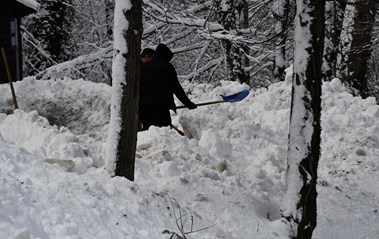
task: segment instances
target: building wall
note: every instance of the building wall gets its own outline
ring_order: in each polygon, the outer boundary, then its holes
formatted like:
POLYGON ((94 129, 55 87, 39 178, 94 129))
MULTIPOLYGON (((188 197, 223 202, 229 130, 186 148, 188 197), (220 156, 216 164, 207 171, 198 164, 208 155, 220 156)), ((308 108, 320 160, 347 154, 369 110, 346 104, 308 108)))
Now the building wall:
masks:
MULTIPOLYGON (((19 24, 22 16, 23 17, 36 11, 14 0, 0 0, 0 48, 2 47, 5 49, 6 55, 11 72, 11 77, 13 81, 22 80, 22 62, 21 51, 22 53, 21 44, 20 29, 19 24), (12 35, 11 27, 11 23, 12 19, 17 21, 12 35)), ((0 51, 0 83, 8 83, 8 79, 5 65, 3 56, 0 51)))
MULTIPOLYGON (((21 61, 19 45, 18 29, 19 29, 16 19, 13 19, 15 29, 14 29, 12 35, 11 28, 11 19, 9 18, 3 19, 5 18, 0 18, 0 47, 5 49, 6 57, 11 73, 12 82, 13 81, 21 80, 21 61)), ((6 68, 3 56, 3 54, 0 54, 0 83, 8 83, 8 78, 6 68)))

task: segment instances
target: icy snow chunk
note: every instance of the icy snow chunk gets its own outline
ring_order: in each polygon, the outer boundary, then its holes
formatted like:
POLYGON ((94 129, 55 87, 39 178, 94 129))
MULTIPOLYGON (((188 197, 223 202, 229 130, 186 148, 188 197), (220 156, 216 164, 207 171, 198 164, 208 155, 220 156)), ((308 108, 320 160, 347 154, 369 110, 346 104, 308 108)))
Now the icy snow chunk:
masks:
POLYGON ((220 135, 219 135, 217 131, 210 129, 204 131, 199 141, 199 145, 204 148, 209 150, 210 154, 214 156, 228 157, 231 155, 232 151, 232 146, 229 140, 227 139, 222 139, 220 135))
POLYGON ((177 166, 175 162, 171 161, 164 161, 166 162, 162 162, 159 166, 160 174, 163 176, 176 176, 180 175, 180 171, 177 166))

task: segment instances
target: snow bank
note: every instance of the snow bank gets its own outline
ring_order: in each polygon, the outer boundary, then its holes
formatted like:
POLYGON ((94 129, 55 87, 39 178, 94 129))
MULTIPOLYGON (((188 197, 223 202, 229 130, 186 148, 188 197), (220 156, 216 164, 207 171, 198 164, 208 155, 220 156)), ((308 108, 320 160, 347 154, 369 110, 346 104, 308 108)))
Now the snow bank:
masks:
MULTIPOLYGON (((278 238, 288 238, 287 227, 282 223, 279 210, 285 191, 285 177, 291 85, 289 81, 278 83, 251 93, 242 102, 200 107, 194 110, 178 110, 178 114, 173 114, 174 124, 183 129, 187 136, 183 138, 170 128, 152 127, 149 131, 139 132, 138 137, 135 183, 119 177, 111 177, 104 168, 103 149, 106 140, 109 118, 110 86, 71 79, 43 81, 28 80, 14 83, 21 108, 10 115, 0 114, 0 234, 0 238, 142 238, 169 238, 175 233, 181 235, 175 220, 182 218, 182 224, 187 238, 269 239, 278 238), (59 164, 46 162, 47 158, 74 161, 75 167, 71 171, 59 164)), ((339 80, 333 80, 323 86, 322 145, 322 156, 319 169, 318 225, 314 234, 315 239, 334 238, 340 239, 375 238, 378 234, 379 217, 378 212, 379 198, 378 179, 379 132, 378 107, 373 99, 362 100, 347 93, 339 80)), ((217 86, 183 84, 193 102, 217 100, 221 94, 228 95, 249 87, 233 82, 222 82, 217 86)), ((0 89, 0 102, 3 112, 13 111, 8 86, 2 85, 0 89)))

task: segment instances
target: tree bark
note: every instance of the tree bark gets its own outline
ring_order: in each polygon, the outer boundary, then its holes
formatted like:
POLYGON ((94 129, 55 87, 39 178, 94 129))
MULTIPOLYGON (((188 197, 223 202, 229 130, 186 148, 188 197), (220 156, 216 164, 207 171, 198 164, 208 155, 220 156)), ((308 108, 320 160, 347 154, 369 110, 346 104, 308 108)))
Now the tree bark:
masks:
POLYGON ((112 40, 112 37, 113 33, 112 26, 113 20, 112 22, 113 16, 112 11, 114 8, 114 2, 110 0, 106 0, 105 3, 105 19, 106 35, 109 39, 107 40, 112 40))
MULTIPOLYGON (((238 76, 240 80, 241 84, 242 83, 250 84, 250 73, 245 70, 245 68, 249 67, 250 63, 250 62, 247 56, 248 55, 250 54, 250 50, 247 44, 245 44, 241 43, 240 48, 240 59, 241 63, 240 72, 238 76)), ((247 1, 245 0, 241 0, 237 6, 236 5, 237 9, 239 21, 239 28, 242 29, 248 29, 249 27, 249 5, 247 1)))
POLYGON ((132 3, 133 4, 132 8, 125 13, 125 15, 129 23, 128 29, 126 33, 128 51, 125 57, 127 58, 126 70, 127 74, 127 84, 123 86, 123 93, 121 105, 121 125, 120 138, 117 147, 117 157, 115 174, 118 176, 123 176, 132 181, 134 180, 134 176, 135 156, 137 140, 138 122, 139 83, 140 77, 140 65, 139 56, 141 48, 141 38, 143 29, 142 22, 142 0, 133 0, 132 3))
POLYGON ((356 7, 357 13, 355 17, 353 29, 352 34, 352 38, 351 47, 348 54, 348 67, 346 77, 343 81, 347 81, 349 85, 358 90, 358 94, 364 98, 369 97, 368 89, 368 85, 366 72, 368 72, 368 62, 371 56, 372 36, 374 26, 376 10, 376 0, 361 0, 356 3, 356 7))
POLYGON ((310 239, 317 224, 317 205, 316 201, 317 195, 316 187, 317 179, 317 171, 320 154, 320 148, 321 126, 320 122, 321 114, 321 91, 322 79, 321 70, 323 53, 324 37, 324 22, 325 0, 312 1, 310 0, 297 0, 297 10, 295 26, 295 56, 294 71, 291 107, 290 130, 289 137, 287 178, 287 191, 282 209, 282 215, 288 222, 291 228, 291 238, 304 239, 310 239))
POLYGON ((285 69, 288 65, 286 61, 286 46, 287 34, 287 30, 289 23, 289 14, 291 5, 290 0, 286 0, 279 6, 274 5, 276 9, 274 9, 274 16, 276 23, 276 27, 275 29, 278 36, 278 45, 275 50, 274 61, 274 76, 277 81, 284 81, 285 77, 284 73, 285 69))
POLYGON ((331 80, 337 76, 337 56, 339 52, 340 40, 342 28, 343 18, 344 13, 346 6, 346 2, 339 0, 328 0, 327 3, 326 19, 325 20, 326 24, 325 39, 324 60, 323 67, 323 74, 326 80, 331 80))

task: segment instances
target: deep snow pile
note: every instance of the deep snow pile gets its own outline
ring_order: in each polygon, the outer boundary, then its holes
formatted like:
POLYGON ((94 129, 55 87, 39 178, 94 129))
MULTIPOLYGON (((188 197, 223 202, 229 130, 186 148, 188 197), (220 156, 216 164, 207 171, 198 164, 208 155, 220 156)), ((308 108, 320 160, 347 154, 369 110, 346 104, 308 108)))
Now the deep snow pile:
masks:
MULTIPOLYGON (((170 238, 173 233, 180 234, 181 225, 189 238, 266 239, 288 238, 287 229, 280 219, 280 206, 285 190, 285 173, 291 86, 290 81, 274 84, 267 88, 253 92, 242 102, 200 107, 191 111, 184 109, 173 115, 175 125, 180 126, 187 136, 182 138, 173 129, 152 127, 148 132, 139 132, 136 166, 135 183, 119 177, 111 178, 104 168, 103 148, 106 141, 109 117, 110 88, 106 85, 71 79, 39 81, 30 78, 15 84, 20 110, 8 115, 0 114, 0 238, 18 239, 31 238, 116 238, 140 239, 151 238, 170 238)), ((338 79, 323 86, 322 145, 322 157, 319 169, 319 216, 314 238, 324 239, 333 238, 376 238, 379 233, 379 185, 378 161, 379 149, 379 109, 372 98, 364 100, 348 94, 338 79)), ((189 97, 197 102, 217 99, 220 94, 227 95, 248 88, 232 82, 221 82, 219 86, 185 84, 189 97)), ((12 109, 8 86, 4 85, 0 87, 1 111, 10 113, 12 109)))

